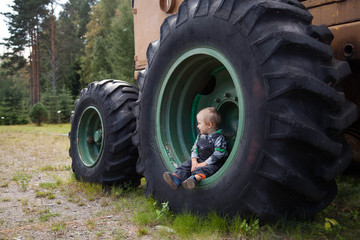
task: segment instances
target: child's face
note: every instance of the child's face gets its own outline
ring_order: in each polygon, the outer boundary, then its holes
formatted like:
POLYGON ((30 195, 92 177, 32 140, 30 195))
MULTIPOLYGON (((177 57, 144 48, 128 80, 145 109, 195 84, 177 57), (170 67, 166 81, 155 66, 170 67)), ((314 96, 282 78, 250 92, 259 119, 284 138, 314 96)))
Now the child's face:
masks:
POLYGON ((200 112, 197 116, 197 120, 198 124, 197 126, 200 131, 201 134, 203 134, 207 135, 211 133, 212 128, 212 124, 208 122, 207 124, 205 121, 205 114, 202 112, 200 112))

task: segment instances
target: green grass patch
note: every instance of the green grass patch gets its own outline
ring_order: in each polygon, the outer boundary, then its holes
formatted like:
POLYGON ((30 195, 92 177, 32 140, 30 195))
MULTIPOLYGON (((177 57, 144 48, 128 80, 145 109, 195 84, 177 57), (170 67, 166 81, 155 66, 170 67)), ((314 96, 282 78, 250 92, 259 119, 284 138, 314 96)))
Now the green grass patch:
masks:
POLYGON ((133 210, 135 215, 133 220, 141 226, 144 226, 149 225, 147 226, 163 225, 168 223, 172 216, 172 214, 169 209, 168 203, 164 203, 160 204, 153 199, 150 198, 143 201, 136 205, 133 210))
POLYGON ((97 224, 96 223, 94 220, 90 219, 86 221, 85 224, 86 228, 89 230, 93 230, 95 229, 97 224))
POLYGON ((56 223, 52 225, 51 230, 51 231, 58 232, 63 232, 66 228, 66 223, 62 222, 58 223, 56 223))
POLYGON ((136 208, 133 208, 134 214, 134 220, 139 226, 138 232, 139 236, 149 234, 147 230, 156 226, 165 226, 162 231, 161 238, 171 238, 175 236, 180 239, 277 239, 357 239, 360 234, 360 176, 351 176, 343 175, 336 178, 339 187, 338 194, 334 200, 326 209, 319 213, 311 220, 293 220, 279 221, 275 223, 262 223, 258 218, 250 217, 245 219, 240 217, 229 218, 220 216, 213 212, 205 216, 186 212, 177 214, 172 213, 167 207, 166 203, 160 204, 156 203, 153 199, 141 200, 138 201, 136 208))
POLYGON ((69 165, 55 165, 57 166, 50 165, 46 165, 39 168, 41 169, 39 170, 44 171, 69 171, 71 170, 71 166, 69 165))
POLYGON ((244 239, 250 239, 257 238, 260 233, 260 224, 258 219, 256 218, 243 219, 239 217, 229 218, 220 216, 214 212, 210 212, 208 215, 204 216, 187 212, 176 215, 170 227, 179 235, 183 238, 208 239, 219 239, 223 238, 244 239))
POLYGON ((40 214, 39 217, 40 222, 46 222, 50 220, 51 218, 56 217, 61 215, 57 213, 51 213, 49 209, 42 209, 44 210, 40 210, 39 213, 40 214))
POLYGON ((36 126, 35 124, 19 125, 11 125, 7 126, 3 125, 0 126, 0 133, 5 132, 16 132, 37 133, 43 133, 64 134, 68 134, 70 130, 71 126, 69 122, 65 124, 44 124, 41 126, 36 126))
POLYGON ((20 185, 22 190, 26 191, 28 187, 29 181, 30 183, 31 176, 25 173, 18 171, 17 171, 15 175, 12 177, 12 181, 13 180, 19 185, 20 185))
POLYGON ((64 182, 60 179, 58 178, 57 177, 55 182, 45 182, 39 183, 39 187, 43 189, 52 190, 58 189, 63 183, 64 182))
POLYGON ((36 193, 36 197, 40 198, 55 199, 55 195, 54 193, 49 191, 43 192, 39 192, 41 191, 37 192, 36 193))

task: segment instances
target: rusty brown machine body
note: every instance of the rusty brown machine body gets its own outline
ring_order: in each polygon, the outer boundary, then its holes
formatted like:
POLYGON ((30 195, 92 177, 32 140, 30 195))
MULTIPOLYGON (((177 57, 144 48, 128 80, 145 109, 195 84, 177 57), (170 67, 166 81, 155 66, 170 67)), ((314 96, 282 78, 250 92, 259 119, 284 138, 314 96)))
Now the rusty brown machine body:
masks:
MULTIPOLYGON (((313 25, 325 25, 330 29, 334 36, 334 38, 331 44, 334 52, 334 57, 338 59, 349 63, 352 71, 352 75, 345 85, 345 93, 349 99, 353 101, 358 106, 360 106, 360 0, 306 0, 301 2, 309 11, 313 16, 313 25)), ((146 67, 147 62, 146 53, 149 43, 158 39, 160 34, 160 27, 166 17, 177 12, 179 7, 183 0, 137 0, 133 2, 135 54, 134 58, 135 72, 135 80, 139 72, 146 67)), ((355 163, 360 164, 360 124, 355 123, 352 127, 347 130, 346 138, 353 149, 354 155, 353 159, 355 163)))
MULTIPOLYGON (((334 35, 332 46, 334 50, 334 56, 340 60, 345 60, 349 62, 354 73, 359 77, 360 65, 360 1, 356 0, 307 0, 302 2, 314 17, 313 24, 318 25, 322 24, 328 26, 334 35)), ((135 0, 133 10, 134 18, 135 50, 135 67, 137 71, 145 68, 147 62, 146 57, 146 51, 149 43, 158 39, 161 25, 166 17, 177 12, 179 5, 184 0, 135 0)))

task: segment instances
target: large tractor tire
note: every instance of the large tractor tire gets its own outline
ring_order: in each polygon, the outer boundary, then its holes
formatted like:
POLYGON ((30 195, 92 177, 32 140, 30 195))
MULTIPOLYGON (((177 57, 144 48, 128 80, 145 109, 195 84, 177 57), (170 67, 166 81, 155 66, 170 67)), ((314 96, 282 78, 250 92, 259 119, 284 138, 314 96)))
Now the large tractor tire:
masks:
POLYGON ((349 165, 352 153, 341 132, 357 118, 356 107, 344 97, 343 93, 334 89, 341 89, 341 82, 350 72, 348 64, 334 60, 330 46, 333 36, 325 26, 311 26, 312 16, 298 1, 290 0, 189 0, 182 3, 177 14, 166 18, 160 29, 160 39, 150 44, 147 53, 148 66, 139 76, 138 81, 140 88, 139 100, 134 107, 138 128, 132 141, 139 146, 140 158, 137 164, 137 171, 145 176, 147 184, 146 193, 161 202, 168 202, 174 211, 187 211, 205 213, 214 210, 220 214, 241 215, 254 214, 266 220, 272 220, 284 217, 309 217, 326 207, 336 195, 337 189, 334 177, 349 165), (196 115, 199 110, 210 106, 217 108, 223 117, 222 127, 231 151, 225 164, 216 174, 202 181, 194 190, 188 191, 182 188, 174 191, 163 181, 162 172, 172 171, 183 162, 190 158, 190 150, 197 134, 196 115))
POLYGON ((108 185, 115 184, 123 184, 140 185, 140 177, 136 172, 136 161, 138 158, 138 154, 136 146, 132 145, 131 138, 136 126, 136 122, 132 112, 133 103, 138 99, 138 89, 131 85, 125 82, 116 80, 103 80, 105 81, 91 83, 88 87, 82 90, 80 98, 75 102, 75 109, 71 119, 71 130, 69 134, 70 142, 70 148, 69 152, 72 159, 72 167, 77 179, 88 182, 99 183, 108 185))

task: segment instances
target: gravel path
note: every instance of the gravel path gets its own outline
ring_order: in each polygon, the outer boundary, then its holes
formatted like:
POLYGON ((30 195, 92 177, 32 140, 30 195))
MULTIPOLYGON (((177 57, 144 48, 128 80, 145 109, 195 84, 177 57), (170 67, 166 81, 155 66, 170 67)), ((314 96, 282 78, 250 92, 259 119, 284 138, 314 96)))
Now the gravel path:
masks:
MULTIPOLYGON (((131 207, 131 199, 126 198, 120 199, 100 191, 88 192, 81 187, 79 182, 73 180, 71 168, 71 160, 68 154, 69 142, 67 136, 56 134, 13 132, 2 132, 2 137, 0 141, 0 239, 157 239, 150 235, 139 235, 139 227, 133 220, 134 211, 131 207)), ((142 188, 135 195, 143 194, 142 188)))

